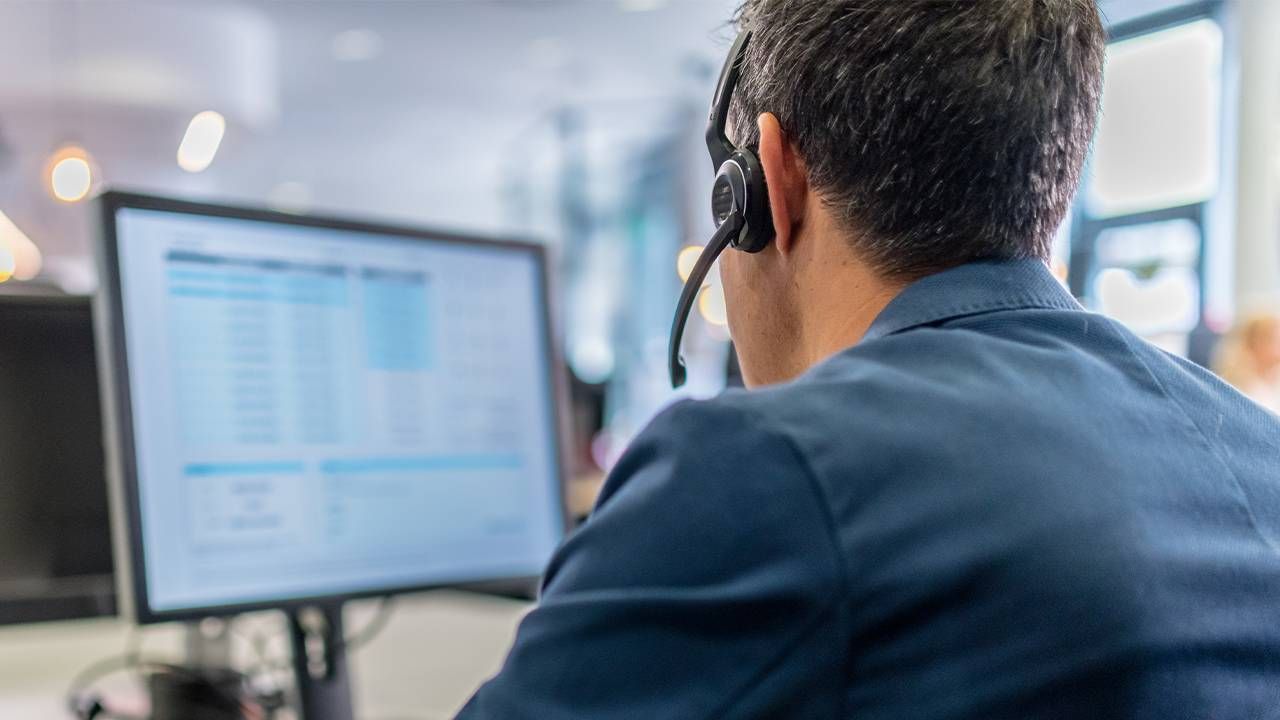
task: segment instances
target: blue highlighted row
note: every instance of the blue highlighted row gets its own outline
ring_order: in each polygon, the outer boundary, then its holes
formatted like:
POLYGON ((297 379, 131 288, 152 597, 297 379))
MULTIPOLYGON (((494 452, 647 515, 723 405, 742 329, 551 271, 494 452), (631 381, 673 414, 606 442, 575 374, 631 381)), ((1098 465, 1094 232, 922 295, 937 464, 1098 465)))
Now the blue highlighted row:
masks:
POLYGON ((346 289, 340 286, 332 289, 320 288, 304 290, 288 290, 281 292, 270 292, 265 290, 239 289, 224 289, 183 286, 170 287, 170 294, 175 297, 262 302, 278 302, 298 304, 347 305, 346 289))
POLYGON ((187 476, 255 475, 278 474, 302 474, 305 470, 305 465, 300 462, 245 462, 243 463, 207 463, 189 464, 185 466, 184 471, 187 476))
POLYGON ((273 277, 265 275, 249 275, 229 273, 210 273, 182 270, 169 270, 168 276, 171 282, 209 283, 241 285, 261 286, 273 281, 273 277))
MULTIPOLYGON (((320 471, 326 474, 344 474, 457 470, 494 470, 519 469, 523 464, 520 456, 512 454, 478 454, 470 455, 327 460, 319 464, 320 471)), ((307 470, 304 462, 281 461, 277 462, 256 462, 198 463, 185 465, 184 474, 193 477, 301 474, 307 470)))

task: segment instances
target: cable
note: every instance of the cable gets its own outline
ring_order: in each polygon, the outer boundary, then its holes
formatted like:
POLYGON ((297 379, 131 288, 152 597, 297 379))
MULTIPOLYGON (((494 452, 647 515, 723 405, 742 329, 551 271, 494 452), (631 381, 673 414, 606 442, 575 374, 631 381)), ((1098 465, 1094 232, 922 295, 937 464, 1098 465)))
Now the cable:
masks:
MULTIPOLYGON (((99 698, 88 694, 90 688, 105 678, 122 671, 132 671, 141 687, 146 688, 145 670, 149 669, 186 675, 193 679, 204 680, 200 671, 157 659, 142 659, 142 633, 135 626, 126 637, 125 648, 121 653, 97 660, 79 671, 70 681, 66 694, 67 704, 76 717, 88 720, 110 717, 132 720, 137 720, 110 713, 99 698)), ((255 677, 271 677, 272 673, 293 669, 289 660, 269 658, 267 651, 271 638, 264 632, 244 633, 231 626, 231 635, 250 645, 256 659, 246 678, 251 681, 255 677)), ((394 612, 395 598, 391 596, 382 596, 372 619, 360 629, 345 636, 340 642, 340 650, 355 652, 371 643, 386 629, 394 612)), ((242 701, 211 682, 210 687, 227 700, 242 701)), ((281 687, 277 679, 270 678, 274 688, 281 687)))
MULTIPOLYGON (((85 700, 84 695, 90 687, 105 678, 120 671, 139 669, 142 637, 138 628, 134 627, 130 631, 125 641, 125 647, 122 653, 104 658, 94 662, 77 672, 70 682, 66 694, 68 705, 78 716, 91 718, 99 716, 105 711, 97 700, 92 702, 99 706, 95 712, 90 706, 80 707, 85 700)), ((140 674, 137 678, 141 684, 140 674)))
POLYGON ((384 596, 379 599, 379 605, 373 618, 362 628, 358 631, 348 635, 342 640, 343 649, 350 651, 358 650, 374 640, 386 628, 394 612, 395 600, 394 596, 384 596))
POLYGON ((105 678, 122 671, 131 671, 143 692, 149 692, 147 680, 143 673, 148 670, 184 676, 190 680, 202 683, 229 706, 243 706, 245 699, 228 691, 216 683, 210 681, 201 670, 186 667, 159 659, 143 659, 142 654, 142 634, 139 628, 133 627, 127 637, 124 652, 95 661, 78 672, 69 683, 66 695, 67 706, 77 718, 84 720, 96 720, 100 718, 115 718, 119 720, 146 720, 113 712, 104 704, 101 696, 89 694, 89 689, 105 678))

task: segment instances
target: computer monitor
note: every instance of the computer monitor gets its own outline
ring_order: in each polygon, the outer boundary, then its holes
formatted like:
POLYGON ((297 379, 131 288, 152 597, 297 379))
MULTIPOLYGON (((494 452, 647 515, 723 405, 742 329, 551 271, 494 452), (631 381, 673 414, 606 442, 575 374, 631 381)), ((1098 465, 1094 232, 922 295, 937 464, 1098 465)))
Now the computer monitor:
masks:
POLYGON ((545 254, 539 245, 110 193, 101 198, 102 331, 120 534, 118 564, 129 574, 121 597, 139 623, 189 619, 266 608, 333 607, 344 600, 477 582, 536 578, 566 533, 557 362, 551 334, 545 254))
POLYGON ((0 501, 0 625, 115 615, 115 603, 100 412, 90 300, 83 297, 0 296, 0 501))

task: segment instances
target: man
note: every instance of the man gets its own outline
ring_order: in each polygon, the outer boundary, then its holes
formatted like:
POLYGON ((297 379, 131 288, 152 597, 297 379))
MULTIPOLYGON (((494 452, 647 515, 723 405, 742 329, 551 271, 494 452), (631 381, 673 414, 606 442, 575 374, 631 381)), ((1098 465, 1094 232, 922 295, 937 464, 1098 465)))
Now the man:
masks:
POLYGON ((560 550, 547 571, 541 603, 525 618, 505 667, 463 709, 462 718, 843 718, 904 720, 1022 718, 1280 718, 1280 423, 1199 368, 1160 352, 1109 320, 1084 312, 1045 268, 1051 241, 1076 188, 1098 112, 1105 34, 1092 0, 749 0, 739 21, 752 34, 733 107, 732 136, 762 164, 774 234, 759 253, 729 252, 720 268, 748 391, 677 405, 652 422, 613 471, 593 516, 560 550))

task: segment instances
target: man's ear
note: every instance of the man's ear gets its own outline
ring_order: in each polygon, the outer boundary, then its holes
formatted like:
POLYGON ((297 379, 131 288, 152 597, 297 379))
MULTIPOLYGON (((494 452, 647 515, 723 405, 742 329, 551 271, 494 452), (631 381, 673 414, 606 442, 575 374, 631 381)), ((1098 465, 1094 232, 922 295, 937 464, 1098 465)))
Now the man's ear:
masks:
POLYGON ((771 113, 764 113, 758 117, 759 137, 758 156, 764 171, 776 235, 775 242, 779 250, 785 254, 791 253, 795 236, 794 231, 804 217, 806 200, 808 193, 808 179, 803 165, 791 144, 784 134, 777 118, 771 113))

